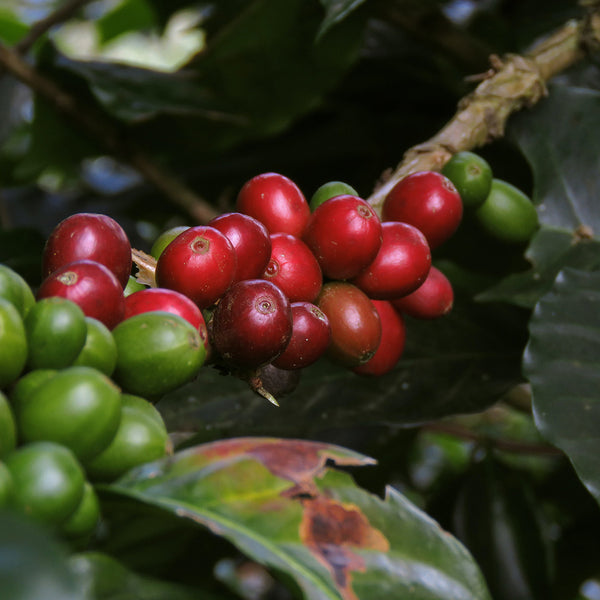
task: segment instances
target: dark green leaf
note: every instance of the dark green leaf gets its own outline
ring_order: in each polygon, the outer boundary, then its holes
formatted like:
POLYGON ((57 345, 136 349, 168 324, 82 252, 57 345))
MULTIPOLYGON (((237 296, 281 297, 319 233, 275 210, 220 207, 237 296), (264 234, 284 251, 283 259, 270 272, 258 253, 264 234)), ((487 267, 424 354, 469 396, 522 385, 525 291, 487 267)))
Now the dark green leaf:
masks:
POLYGON ((537 425, 543 435, 568 455, 583 482, 595 498, 600 502, 600 472, 596 458, 600 450, 600 313, 598 309, 600 298, 600 270, 590 272, 567 269, 560 272, 552 289, 541 298, 534 311, 530 324, 530 338, 524 357, 524 372, 532 384, 534 413, 537 425))
POLYGON ((21 22, 12 12, 8 10, 0 9, 0 41, 8 45, 16 44, 27 32, 29 28, 26 24, 21 22))
POLYGON ((388 597, 391 589, 399 597, 413 596, 421 599, 486 600, 489 596, 476 564, 460 544, 391 487, 383 500, 359 488, 348 474, 329 465, 361 466, 373 461, 346 448, 315 442, 269 438, 236 438, 199 446, 178 453, 170 459, 156 462, 133 471, 108 488, 111 492, 137 499, 202 525, 230 541, 252 559, 293 579, 307 599, 367 600, 388 597))
POLYGON ((355 10, 363 4, 366 0, 320 0, 321 4, 325 7, 326 13, 325 17, 320 27, 318 35, 319 37, 325 34, 333 26, 344 19, 355 10))
POLYGON ((132 31, 142 31, 153 27, 157 24, 157 19, 153 9, 145 0, 126 0, 119 3, 115 8, 104 15, 95 22, 100 35, 101 42, 105 43, 122 34, 132 31))
POLYGON ((16 228, 7 230, 0 230, 0 263, 7 265, 19 273, 32 285, 39 283, 41 272, 41 257, 45 241, 43 235, 37 230, 30 228, 16 228))

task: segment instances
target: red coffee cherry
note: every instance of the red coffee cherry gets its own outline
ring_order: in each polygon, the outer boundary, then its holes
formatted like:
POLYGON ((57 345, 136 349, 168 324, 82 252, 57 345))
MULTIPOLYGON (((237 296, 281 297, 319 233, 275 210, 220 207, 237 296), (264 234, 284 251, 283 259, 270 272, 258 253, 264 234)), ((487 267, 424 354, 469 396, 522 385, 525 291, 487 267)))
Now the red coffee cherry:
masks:
POLYGON ((310 215, 310 209, 305 197, 297 185, 289 178, 281 174, 269 172, 258 175, 247 181, 242 187, 238 194, 236 206, 237 211, 251 216, 263 223, 271 234, 281 232, 301 237, 304 231, 310 215))
POLYGON ((94 213, 78 213, 68 217, 59 223, 50 234, 46 241, 42 258, 42 278, 46 277, 52 272, 66 264, 80 260, 92 260, 104 265, 115 274, 123 289, 126 285, 131 272, 132 264, 131 247, 130 242, 124 230, 115 220, 108 216, 94 213))
POLYGON ((287 370, 294 370, 304 368, 315 362, 327 351, 331 338, 331 328, 327 316, 314 304, 307 302, 293 302, 291 306, 293 327, 291 339, 285 349, 272 363, 277 368, 287 370))
POLYGON ((381 338, 381 323, 377 311, 368 296, 357 287, 347 282, 334 281, 326 283, 323 287, 316 303, 329 319, 332 335, 327 354, 332 360, 344 366, 353 367, 366 362, 375 354, 381 338))
POLYGON ((411 293, 401 298, 391 301, 396 309, 410 316, 421 319, 434 319, 442 316, 448 313, 452 309, 454 297, 452 285, 445 275, 440 271, 436 267, 432 266, 427 277, 421 286, 411 293))
POLYGON ((188 297, 202 309, 210 307, 220 298, 231 285, 236 271, 237 259, 234 247, 224 234, 211 226, 194 226, 179 234, 164 250, 156 263, 156 281, 158 286, 178 291, 188 297))
POLYGON ((91 260, 79 260, 63 266, 55 270, 41 282, 37 295, 38 299, 55 296, 64 297, 79 305, 86 316, 95 318, 103 323, 110 329, 114 328, 124 317, 125 309, 125 298, 121 284, 113 273, 104 265, 91 260))
POLYGON ((390 301, 373 300, 373 304, 378 312, 381 322, 382 330, 381 341, 375 353, 371 359, 365 363, 354 368, 353 371, 358 374, 363 375, 381 376, 390 371, 395 367, 403 353, 406 339, 406 329, 403 317, 395 309, 390 301))
POLYGON ((463 209, 462 200, 456 188, 449 179, 440 173, 433 171, 421 171, 407 176, 396 184, 388 194, 382 208, 382 220, 387 221, 399 221, 408 223, 422 230, 432 250, 451 237, 458 227, 462 219, 463 209))
POLYGON ((270 259, 261 277, 272 282, 280 288, 288 298, 290 302, 298 302, 302 301, 313 302, 316 298, 322 286, 322 275, 320 267, 314 255, 302 240, 289 234, 279 233, 270 235, 272 248, 270 259))
POLYGON ((415 227, 406 223, 390 221, 382 223, 382 244, 380 249, 372 263, 351 281, 373 299, 387 300, 403 296, 418 288, 424 281, 431 266, 431 252, 425 236, 415 227))
POLYGON ((235 284, 225 293, 215 308, 210 329, 212 346, 226 363, 234 367, 253 369, 269 363, 282 353, 289 342, 292 334, 292 313, 289 301, 282 291, 270 281, 256 279, 242 281, 235 284))
POLYGON ((363 199, 350 195, 342 195, 331 198, 317 207, 312 214, 303 239, 316 257, 325 276, 331 279, 345 280, 355 276, 373 261, 382 243, 382 230, 379 218, 371 206, 363 199))
POLYGON ((220 215, 211 220, 208 225, 222 232, 229 240, 236 251, 237 265, 233 283, 247 279, 253 279, 260 278, 269 260, 271 253, 271 242, 267 228, 258 220, 248 215, 237 212, 233 212, 220 215))
POLYGON ((198 306, 188 297, 174 290, 163 288, 148 288, 133 293, 125 298, 125 312, 124 319, 146 312, 163 311, 178 315, 183 318, 195 327, 199 332, 202 340, 206 345, 208 336, 207 329, 204 317, 198 306))

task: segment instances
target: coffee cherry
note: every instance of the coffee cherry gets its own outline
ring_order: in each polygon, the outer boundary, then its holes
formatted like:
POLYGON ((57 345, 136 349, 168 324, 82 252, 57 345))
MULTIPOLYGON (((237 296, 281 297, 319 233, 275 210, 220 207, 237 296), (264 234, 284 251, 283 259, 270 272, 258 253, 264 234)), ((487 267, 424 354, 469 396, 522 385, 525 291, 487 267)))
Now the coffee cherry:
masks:
POLYGON ((401 315, 397 312, 389 301, 373 300, 374 305, 380 318, 382 330, 381 341, 374 355, 365 363, 354 367, 353 371, 360 375, 380 376, 386 374, 395 367, 403 353, 405 345, 406 335, 406 329, 404 321, 401 315))
POLYGON ((124 230, 115 220, 108 216, 94 213, 77 213, 66 218, 55 227, 46 241, 42 259, 42 277, 44 278, 66 264, 85 259, 101 263, 109 269, 116 277, 123 289, 126 285, 132 268, 131 244, 124 230))
POLYGON ((11 407, 5 395, 0 391, 0 461, 14 449, 16 445, 17 435, 14 415, 11 407))
POLYGON ((339 195, 349 195, 358 196, 358 192, 351 186, 342 181, 329 181, 320 186, 314 193, 309 202, 310 209, 314 212, 315 209, 329 199, 339 195))
POLYGON ((248 215, 233 212, 223 214, 211 220, 208 224, 223 233, 229 240, 235 249, 237 260, 237 267, 232 283, 248 279, 260 278, 269 260, 271 252, 271 242, 267 228, 258 220, 248 215))
POLYGON ((72 364, 74 366, 87 366, 95 369, 110 377, 112 374, 116 365, 117 355, 117 351, 116 344, 110 330, 101 322, 96 319, 89 317, 85 317, 87 331, 84 345, 72 364))
POLYGON ((82 499, 67 521, 61 524, 60 529, 60 534, 65 537, 76 541, 91 535, 98 524, 100 517, 100 502, 92 485, 87 481, 85 481, 82 499))
POLYGON ((272 361, 283 352, 292 335, 292 313, 289 301, 283 292, 275 285, 269 281, 257 279, 238 282, 226 292, 217 306, 213 315, 211 331, 213 347, 226 363, 232 366, 242 368, 257 368, 272 361))
POLYGON ((35 303, 35 297, 30 287, 24 279, 15 271, 4 264, 0 264, 0 299, 4 299, 12 303, 19 312, 20 316, 24 318, 29 310, 35 303))
POLYGON ((224 234, 210 226, 195 226, 188 229, 177 236, 164 250, 157 261, 156 270, 156 281, 158 286, 175 290, 188 297, 202 309, 212 306, 231 285, 238 264, 234 247, 224 234))
POLYGON ((353 367, 366 362, 375 354, 381 338, 381 324, 377 311, 368 296, 358 288, 350 283, 335 281, 326 283, 323 287, 316 302, 317 306, 325 313, 330 323, 332 335, 327 354, 334 361, 344 366, 353 367))
POLYGON ((18 379, 25 367, 28 355, 27 337, 25 327, 20 314, 13 304, 3 298, 0 298, 0 388, 4 388, 18 379))
POLYGON ((125 297, 123 293, 123 289, 114 274, 103 264, 90 260, 80 260, 62 266, 51 273, 40 285, 37 295, 38 299, 57 296, 69 299, 80 307, 85 315, 99 320, 111 329, 123 319, 125 308, 125 297))
POLYGON ((137 281, 136 277, 132 275, 128 279, 128 281, 123 291, 124 296, 126 297, 135 292, 147 289, 147 286, 137 281))
POLYGON ((355 196, 343 195, 329 199, 318 207, 312 214, 303 239, 317 259, 324 275, 331 279, 349 279, 355 276, 373 261, 382 243, 382 233, 381 222, 372 207, 365 201, 355 196))
POLYGON ((290 302, 297 302, 302 301, 313 302, 319 293, 322 283, 322 275, 320 267, 314 255, 302 240, 289 234, 279 233, 271 235, 271 252, 270 259, 261 277, 272 282, 282 290, 290 302))
POLYGON ((387 195, 382 208, 382 220, 387 221, 398 221, 408 223, 418 228, 425 236, 432 250, 451 237, 458 227, 461 221, 463 212, 462 200, 456 188, 449 179, 440 173, 432 171, 421 171, 409 175, 397 183, 387 195))
POLYGON ((528 197, 521 190, 507 182, 499 179, 494 179, 488 196, 483 204, 476 210, 475 215, 477 220, 485 231, 495 238, 503 242, 511 244, 518 244, 528 242, 539 226, 536 208, 528 197))
POLYGON ((297 185, 289 178, 281 174, 269 172, 258 175, 247 181, 242 187, 238 194, 236 206, 237 211, 251 216, 263 223, 270 233, 284 232, 301 238, 311 213, 305 197, 297 185))
POLYGON ((476 208, 484 202, 490 192, 493 176, 492 170, 488 162, 480 156, 472 152, 466 151, 455 153, 448 162, 443 167, 441 173, 450 179, 455 186, 461 197, 464 208, 476 208))
POLYGON ((452 285, 445 275, 440 271, 436 267, 432 266, 426 279, 415 291, 403 297, 392 300, 392 303, 396 309, 410 316, 421 319, 433 319, 438 318, 448 313, 452 309, 454 296, 452 285))
POLYGON ((158 260, 158 259, 167 245, 181 233, 189 229, 189 226, 182 225, 172 227, 162 232, 155 240, 150 251, 151 256, 158 260))
POLYGON ((389 221, 382 224, 382 244, 380 249, 372 263, 351 281, 371 298, 383 300, 397 298, 413 291, 423 283, 431 266, 431 253, 425 236, 415 227, 406 223, 389 221))
POLYGON ((12 499, 14 486, 12 476, 4 463, 0 460, 0 509, 10 506, 12 499))
POLYGON ((327 316, 314 304, 307 302, 293 302, 291 305, 293 326, 291 339, 284 351, 271 363, 277 368, 287 370, 301 369, 312 364, 326 352, 331 339, 331 328, 327 316))

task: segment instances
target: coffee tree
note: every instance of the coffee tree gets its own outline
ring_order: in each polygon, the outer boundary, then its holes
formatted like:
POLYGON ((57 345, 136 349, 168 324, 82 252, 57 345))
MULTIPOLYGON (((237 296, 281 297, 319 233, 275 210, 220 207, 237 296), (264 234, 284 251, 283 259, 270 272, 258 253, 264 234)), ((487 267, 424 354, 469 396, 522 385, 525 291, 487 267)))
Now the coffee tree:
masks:
POLYGON ((600 586, 599 375, 600 371, 598 155, 600 14, 596 2, 524 2, 249 0, 196 3, 147 0, 8 2, 0 10, 0 179, 0 596, 9 600, 174 599, 520 599, 593 600, 600 586))

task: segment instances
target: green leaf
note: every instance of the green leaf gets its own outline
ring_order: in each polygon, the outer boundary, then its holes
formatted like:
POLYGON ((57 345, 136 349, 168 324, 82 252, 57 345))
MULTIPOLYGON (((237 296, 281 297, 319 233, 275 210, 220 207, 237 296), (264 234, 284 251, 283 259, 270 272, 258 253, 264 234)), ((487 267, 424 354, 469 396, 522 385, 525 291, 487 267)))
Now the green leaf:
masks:
POLYGON ((320 0, 326 11, 326 15, 319 29, 318 36, 319 37, 323 35, 333 26, 344 19, 355 10, 363 4, 366 0, 320 0))
POLYGON ((600 300, 600 271, 587 272, 567 268, 560 272, 551 290, 541 298, 534 311, 530 324, 530 339, 524 355, 524 372, 531 383, 533 394, 533 405, 536 424, 544 436, 568 455, 581 479, 596 500, 600 502, 600 471, 596 458, 600 450, 600 314, 598 307, 600 300))
POLYGON ((27 25, 19 20, 10 10, 0 9, 0 41, 8 45, 13 45, 20 41, 29 29, 27 25))
POLYGON ((345 448, 317 442, 268 438, 234 438, 192 448, 133 471, 106 489, 155 506, 206 527, 227 539, 252 559, 292 579, 307 599, 367 600, 386 597, 392 589, 397 597, 411 597, 423 599, 486 600, 489 596, 477 566, 463 546, 392 488, 388 488, 384 500, 357 487, 351 476, 331 466, 358 466, 372 463, 371 459, 345 448))
POLYGON ((153 9, 145 0, 124 0, 118 4, 115 8, 104 15, 95 22, 100 35, 101 42, 105 43, 125 33, 153 28, 157 23, 157 18, 153 9))

